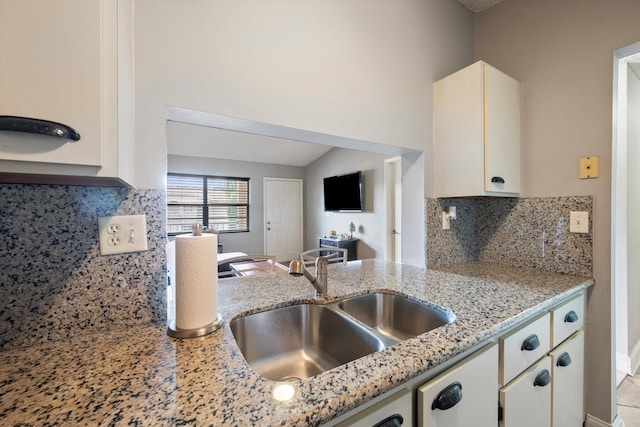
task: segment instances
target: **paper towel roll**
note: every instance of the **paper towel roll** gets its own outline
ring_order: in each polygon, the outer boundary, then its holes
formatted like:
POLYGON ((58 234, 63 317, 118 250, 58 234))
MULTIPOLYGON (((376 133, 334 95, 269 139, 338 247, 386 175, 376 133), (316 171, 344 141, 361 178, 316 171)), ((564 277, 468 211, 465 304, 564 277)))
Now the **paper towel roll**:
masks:
POLYGON ((176 281, 175 286, 175 324, 178 329, 196 329, 209 325, 217 319, 217 234, 203 234, 201 235, 181 235, 176 237, 175 258, 176 281))

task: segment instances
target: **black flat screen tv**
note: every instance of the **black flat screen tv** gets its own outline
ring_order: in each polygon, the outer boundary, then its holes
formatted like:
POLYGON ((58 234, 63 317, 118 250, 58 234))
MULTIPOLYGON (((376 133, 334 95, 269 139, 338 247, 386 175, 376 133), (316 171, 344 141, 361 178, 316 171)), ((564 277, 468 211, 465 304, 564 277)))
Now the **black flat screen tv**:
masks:
POLYGON ((362 174, 359 170, 358 172, 324 178, 324 207, 325 211, 342 212, 360 212, 363 208, 363 196, 362 174))

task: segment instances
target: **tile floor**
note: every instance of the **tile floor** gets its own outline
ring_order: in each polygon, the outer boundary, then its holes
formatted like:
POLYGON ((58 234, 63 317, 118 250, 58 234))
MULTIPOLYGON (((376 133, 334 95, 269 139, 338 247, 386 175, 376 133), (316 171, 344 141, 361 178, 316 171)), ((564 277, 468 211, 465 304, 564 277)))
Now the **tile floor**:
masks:
POLYGON ((624 422, 625 427, 640 427, 640 369, 633 377, 627 376, 617 388, 617 412, 624 422))

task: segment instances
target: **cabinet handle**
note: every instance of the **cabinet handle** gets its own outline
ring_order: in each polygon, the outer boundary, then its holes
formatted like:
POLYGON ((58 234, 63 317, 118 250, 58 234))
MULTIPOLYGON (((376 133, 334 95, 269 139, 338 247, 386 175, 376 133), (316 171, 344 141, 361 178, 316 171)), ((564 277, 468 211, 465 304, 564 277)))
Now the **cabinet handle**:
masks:
POLYGON ((573 323, 577 321, 578 321, 578 316, 576 312, 572 310, 573 311, 568 312, 565 317, 564 320, 565 323, 573 323))
POLYGON ((556 366, 563 367, 569 366, 570 365, 572 361, 570 356, 567 352, 563 352, 559 357, 557 361, 556 366))
POLYGON ((536 334, 532 334, 523 341, 521 348, 521 350, 526 351, 532 351, 536 349, 540 346, 540 343, 537 335, 536 334))
POLYGON ((0 130, 22 132, 58 137, 75 141, 80 140, 80 134, 74 129, 69 126, 59 123, 40 119, 14 116, 0 116, 0 130))
POLYGON ((534 386, 539 386, 543 387, 548 385, 551 381, 551 377, 549 371, 545 369, 539 373, 536 377, 534 382, 534 386))
POLYGON ((399 414, 394 414, 382 420, 374 425, 373 427, 397 427, 402 425, 404 420, 403 421, 403 417, 399 414))
POLYGON ((505 182, 505 181, 502 177, 496 176, 495 176, 491 178, 491 182, 494 183, 500 183, 504 184, 505 182))
POLYGON ((462 400, 462 385, 458 382, 454 382, 441 391, 436 397, 432 403, 431 409, 433 410, 438 409, 442 410, 446 410, 451 408, 457 404, 462 400))

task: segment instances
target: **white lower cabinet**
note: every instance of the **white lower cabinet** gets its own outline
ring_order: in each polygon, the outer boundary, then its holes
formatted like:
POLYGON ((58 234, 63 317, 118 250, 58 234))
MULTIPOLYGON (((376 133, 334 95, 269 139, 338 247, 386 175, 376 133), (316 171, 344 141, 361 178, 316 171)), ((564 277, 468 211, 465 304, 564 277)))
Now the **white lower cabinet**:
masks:
POLYGON ((584 346, 585 302, 584 293, 551 309, 549 313, 499 338, 500 346, 500 423, 500 427, 582 427, 584 420, 584 346))
POLYGON ((552 379, 551 370, 551 359, 548 355, 540 360, 500 390, 500 405, 501 409, 500 426, 509 427, 543 427, 551 425, 552 379))
POLYGON ((418 425, 432 427, 495 426, 498 415, 497 399, 498 383, 498 346, 494 344, 487 348, 476 353, 432 380, 418 388, 417 399, 418 425))
POLYGON ((426 373, 330 422, 326 426, 390 427, 395 426, 454 427, 468 426, 481 427, 582 427, 584 420, 584 333, 586 307, 584 292, 571 299, 556 305, 525 324, 516 326, 488 344, 457 362, 452 362, 437 375, 426 373))
POLYGON ((582 427, 584 419, 584 398, 583 394, 584 372, 584 332, 580 330, 550 353, 553 379, 552 386, 552 424, 556 427, 582 427))

